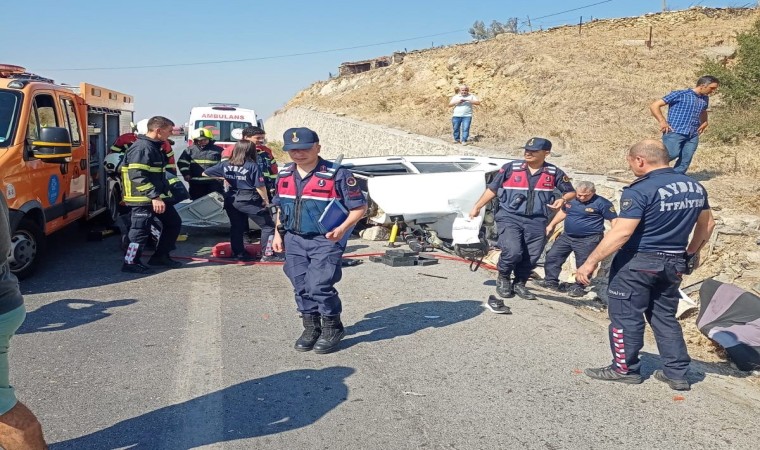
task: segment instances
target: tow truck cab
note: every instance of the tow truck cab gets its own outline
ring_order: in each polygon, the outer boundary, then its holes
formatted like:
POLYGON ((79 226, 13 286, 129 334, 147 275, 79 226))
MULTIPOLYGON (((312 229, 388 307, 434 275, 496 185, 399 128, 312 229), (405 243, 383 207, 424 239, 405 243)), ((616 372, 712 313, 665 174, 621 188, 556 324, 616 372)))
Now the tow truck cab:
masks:
POLYGON ((106 176, 104 162, 107 146, 119 135, 129 130, 133 117, 134 97, 122 93, 85 83, 78 86, 58 85, 53 80, 29 73, 22 67, 1 64, 0 69, 0 188, 7 200, 10 212, 12 238, 11 271, 21 279, 31 274, 39 262, 47 236, 77 220, 87 220, 102 214, 117 215, 120 193, 113 191, 119 188, 106 176))

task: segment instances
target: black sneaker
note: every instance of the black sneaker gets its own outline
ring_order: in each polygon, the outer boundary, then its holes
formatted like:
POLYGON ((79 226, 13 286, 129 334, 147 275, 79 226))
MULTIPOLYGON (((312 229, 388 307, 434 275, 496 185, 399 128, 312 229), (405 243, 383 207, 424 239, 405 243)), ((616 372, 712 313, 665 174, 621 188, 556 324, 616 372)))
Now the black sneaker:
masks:
POLYGON ((568 296, 570 297, 577 298, 584 297, 587 293, 583 287, 577 284, 573 284, 569 286, 568 286, 566 291, 568 296))
POLYGON ((594 379, 606 381, 612 381, 630 384, 640 384, 644 381, 640 374, 621 374, 615 370, 612 366, 610 366, 599 368, 588 368, 583 372, 588 376, 594 379))
POLYGON ((285 262, 285 258, 284 256, 276 255, 272 255, 268 256, 262 256, 260 260, 260 262, 285 262))
POLYGON ((656 370, 653 374, 654 378, 658 380, 667 384, 671 389, 679 391, 686 391, 690 390, 690 383, 686 380, 677 380, 668 378, 661 370, 656 370))
POLYGON ((526 300, 535 300, 538 298, 527 289, 524 282, 515 282, 513 285, 513 289, 516 294, 520 297, 526 300))
POLYGON ((155 255, 155 254, 148 259, 148 265, 155 266, 161 266, 166 267, 172 269, 182 267, 183 263, 172 259, 167 255, 155 255))
POLYGON ((560 293, 564 292, 561 287, 558 281, 539 280, 535 282, 536 285, 545 290, 547 290, 560 293))
POLYGON ((497 314, 512 314, 510 308, 506 306, 502 300, 494 295, 490 295, 486 303, 487 308, 493 312, 497 314))
POLYGON ((154 273, 154 270, 140 262, 129 264, 124 262, 121 269, 122 272, 141 274, 149 274, 154 273))

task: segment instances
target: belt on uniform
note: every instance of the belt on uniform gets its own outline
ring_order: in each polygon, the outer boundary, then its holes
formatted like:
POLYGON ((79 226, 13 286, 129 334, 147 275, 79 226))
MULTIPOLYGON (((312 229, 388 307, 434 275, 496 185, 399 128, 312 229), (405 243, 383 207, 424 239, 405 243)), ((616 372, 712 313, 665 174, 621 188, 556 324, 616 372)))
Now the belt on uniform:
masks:
POLYGON ((579 236, 567 234, 567 235, 569 238, 578 239, 583 239, 587 238, 596 237, 603 235, 603 233, 599 232, 601 233, 591 234, 592 235, 579 236))
POLYGON ((669 258, 674 259, 684 259, 686 255, 686 251, 677 253, 661 252, 637 252, 634 254, 638 255, 651 256, 656 256, 669 258))
POLYGON ((302 238, 310 239, 322 235, 319 233, 298 233, 290 230, 286 230, 287 233, 290 233, 298 236, 302 238))

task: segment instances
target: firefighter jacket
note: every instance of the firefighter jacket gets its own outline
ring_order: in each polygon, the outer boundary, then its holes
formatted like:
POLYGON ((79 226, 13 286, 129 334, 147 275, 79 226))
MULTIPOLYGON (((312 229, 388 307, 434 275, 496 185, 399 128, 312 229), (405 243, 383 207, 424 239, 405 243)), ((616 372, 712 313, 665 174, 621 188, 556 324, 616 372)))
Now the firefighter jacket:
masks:
MULTIPOLYGON (((137 140, 138 135, 135 133, 126 133, 119 136, 114 142, 110 148, 111 151, 117 153, 125 153, 130 146, 137 140)), ((165 167, 166 171, 176 175, 175 160, 172 145, 169 141, 164 141, 162 144, 162 151, 164 152, 166 159, 165 167)))
POLYGON ((212 167, 222 161, 223 148, 210 142, 202 148, 195 144, 186 149, 177 162, 178 168, 183 177, 189 176, 191 182, 218 182, 216 178, 206 177, 202 175, 205 169, 212 167))
MULTIPOLYGON (((155 140, 143 135, 139 135, 134 143, 128 148, 122 168, 122 180, 124 192, 124 202, 130 206, 143 206, 150 205, 153 199, 159 198, 170 200, 172 196, 170 184, 165 175, 165 155, 162 149, 162 141, 155 140)), ((180 180, 175 177, 176 182, 180 180)))
POLYGON ((278 171, 278 166, 271 154, 261 149, 257 145, 257 163, 264 178, 266 187, 270 194, 273 193, 276 186, 276 182, 278 171))
POLYGON ((295 181, 293 172, 296 168, 295 164, 289 164, 280 171, 277 183, 277 194, 279 199, 280 221, 287 231, 303 236, 312 236, 324 234, 328 232, 318 221, 331 199, 340 199, 336 186, 335 174, 336 170, 332 163, 326 162, 313 173, 299 191, 295 181))

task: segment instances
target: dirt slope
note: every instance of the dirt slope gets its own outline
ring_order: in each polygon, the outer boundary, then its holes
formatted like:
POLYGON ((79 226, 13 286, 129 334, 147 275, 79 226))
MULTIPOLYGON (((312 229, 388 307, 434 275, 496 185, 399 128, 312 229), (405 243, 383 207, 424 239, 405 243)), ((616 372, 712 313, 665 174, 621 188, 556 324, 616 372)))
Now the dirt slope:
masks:
MULTIPOLYGON (((696 72, 708 48, 720 46, 736 46, 735 34, 748 28, 760 15, 759 10, 694 8, 689 10, 591 22, 579 29, 577 25, 518 35, 502 35, 490 40, 409 53, 401 63, 355 75, 317 82, 294 97, 285 107, 307 107, 325 112, 340 113, 371 123, 388 125, 414 133, 450 140, 450 108, 446 105, 456 85, 465 82, 484 101, 476 110, 472 128, 475 144, 496 154, 520 155, 516 148, 532 136, 549 137, 555 144, 552 162, 581 171, 630 177, 623 157, 628 147, 639 139, 659 136, 654 119, 649 115, 648 104, 672 90, 692 87, 700 74, 696 72), (652 28, 652 49, 644 45, 652 28)), ((684 287, 712 275, 750 290, 760 282, 760 251, 756 220, 760 206, 760 195, 756 174, 760 169, 760 160, 756 151, 760 142, 747 140, 732 146, 702 141, 690 172, 707 186, 721 232, 702 255, 706 261, 696 273, 684 280, 684 287)), ((689 321, 684 321, 690 347, 721 359, 689 321)), ((711 114, 720 114, 721 99, 719 94, 711 100, 711 114)))
MULTIPOLYGON (((498 154, 519 155, 515 148, 532 136, 549 137, 555 144, 553 162, 576 170, 602 174, 627 169, 623 156, 630 144, 642 138, 658 136, 655 120, 649 114, 648 105, 671 90, 694 86, 705 50, 715 46, 736 46, 735 35, 760 18, 759 10, 694 8, 688 10, 617 19, 593 21, 579 29, 577 25, 518 35, 500 35, 496 39, 409 53, 400 64, 315 83, 295 96, 285 107, 300 106, 327 112, 342 113, 368 122, 392 126, 419 134, 450 140, 450 108, 446 105, 456 85, 465 81, 484 103, 476 109, 472 130, 477 145, 498 154), (651 49, 642 43, 649 38, 650 26, 653 36, 651 49)), ((756 150, 760 142, 745 141, 731 146, 702 141, 690 172, 706 185, 719 218, 760 212, 760 198, 755 174, 760 168, 756 150)), ((731 272, 727 278, 748 288, 759 280, 760 274, 751 271, 742 279, 745 252, 758 250, 754 235, 722 235, 716 245, 721 252, 710 257, 717 261, 716 267, 704 267, 700 276, 731 272)), ((712 114, 720 114, 720 94, 712 98, 712 114)))

